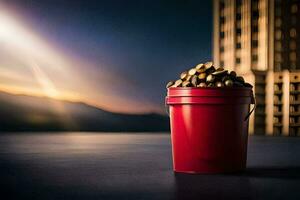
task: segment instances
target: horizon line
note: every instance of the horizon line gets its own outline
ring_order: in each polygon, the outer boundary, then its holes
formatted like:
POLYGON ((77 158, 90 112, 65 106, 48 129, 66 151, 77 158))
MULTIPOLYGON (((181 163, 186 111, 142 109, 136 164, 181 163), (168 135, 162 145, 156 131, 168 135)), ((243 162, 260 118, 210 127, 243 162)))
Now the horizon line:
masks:
POLYGON ((32 97, 49 99, 59 101, 67 102, 71 103, 84 104, 88 106, 94 107, 94 108, 103 110, 111 113, 122 114, 137 115, 142 114, 146 115, 149 114, 153 114, 164 115, 163 113, 153 112, 155 111, 149 112, 130 112, 114 111, 104 108, 95 104, 78 99, 79 100, 74 100, 66 98, 52 97, 46 95, 40 94, 30 94, 23 92, 16 92, 5 89, 0 87, 0 92, 3 93, 10 94, 8 95, 23 96, 32 97))

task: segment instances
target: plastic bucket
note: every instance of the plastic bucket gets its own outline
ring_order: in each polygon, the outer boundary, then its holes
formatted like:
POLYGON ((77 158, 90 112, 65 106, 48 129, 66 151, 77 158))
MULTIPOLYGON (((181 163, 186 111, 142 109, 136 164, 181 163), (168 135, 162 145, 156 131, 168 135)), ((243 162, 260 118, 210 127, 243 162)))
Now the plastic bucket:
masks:
POLYGON ((172 151, 173 157, 173 168, 175 172, 196 173, 222 173, 239 171, 245 169, 247 157, 247 147, 248 133, 249 117, 255 107, 250 112, 250 104, 255 104, 252 89, 248 88, 169 88, 165 104, 169 106, 169 112, 171 128, 172 151))

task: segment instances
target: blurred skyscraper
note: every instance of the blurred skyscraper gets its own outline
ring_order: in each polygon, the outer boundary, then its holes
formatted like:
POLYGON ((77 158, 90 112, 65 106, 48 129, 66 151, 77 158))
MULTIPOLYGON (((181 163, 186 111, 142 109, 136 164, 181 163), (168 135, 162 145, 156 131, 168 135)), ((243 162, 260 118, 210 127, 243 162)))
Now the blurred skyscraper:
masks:
POLYGON ((245 77, 247 81, 253 83, 257 103, 257 107, 255 113, 250 120, 250 124, 249 131, 256 134, 300 136, 300 0, 214 0, 214 28, 213 43, 214 41, 213 55, 214 63, 218 66, 223 66, 230 70, 234 70, 245 77))

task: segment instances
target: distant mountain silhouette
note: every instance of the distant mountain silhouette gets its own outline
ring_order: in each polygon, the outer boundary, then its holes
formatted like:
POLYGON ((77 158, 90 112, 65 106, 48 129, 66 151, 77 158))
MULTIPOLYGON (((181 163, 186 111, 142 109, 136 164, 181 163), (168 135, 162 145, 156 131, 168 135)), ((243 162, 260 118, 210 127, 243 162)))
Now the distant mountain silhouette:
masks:
POLYGON ((165 116, 157 114, 129 114, 113 113, 82 103, 56 100, 44 97, 37 97, 22 95, 16 95, 0 92, 0 131, 104 131, 108 132, 123 131, 133 131, 137 132, 150 131, 169 131, 169 119, 165 116))

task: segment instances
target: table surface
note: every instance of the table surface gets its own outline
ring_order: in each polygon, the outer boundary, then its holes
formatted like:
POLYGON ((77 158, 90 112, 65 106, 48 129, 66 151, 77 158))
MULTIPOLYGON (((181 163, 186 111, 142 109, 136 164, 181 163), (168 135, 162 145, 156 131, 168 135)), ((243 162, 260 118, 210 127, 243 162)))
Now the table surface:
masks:
POLYGON ((172 167, 170 136, 166 134, 134 134, 126 133, 122 134, 108 133, 28 133, 24 134, 12 133, 5 133, 0 135, 0 188, 6 192, 0 195, 9 195, 10 199, 230 199, 300 199, 300 138, 250 136, 249 141, 247 171, 235 174, 203 175, 173 174, 172 167))

